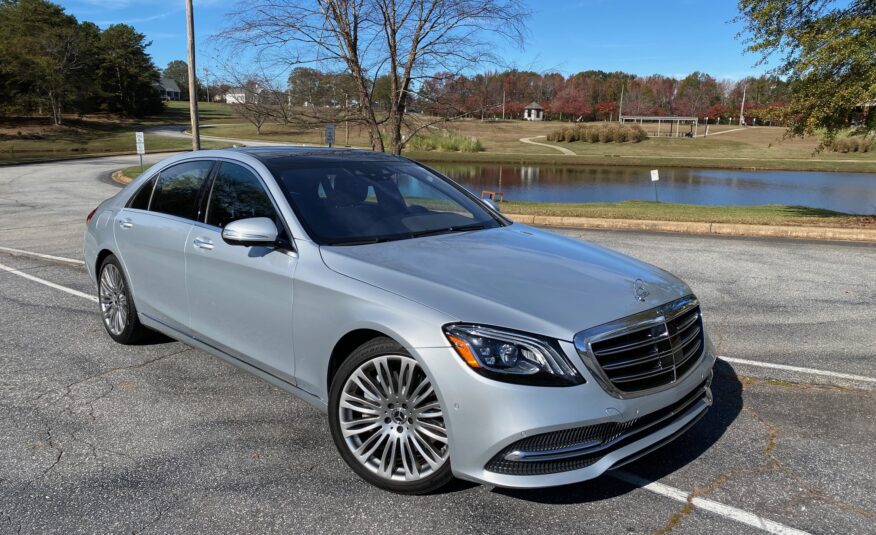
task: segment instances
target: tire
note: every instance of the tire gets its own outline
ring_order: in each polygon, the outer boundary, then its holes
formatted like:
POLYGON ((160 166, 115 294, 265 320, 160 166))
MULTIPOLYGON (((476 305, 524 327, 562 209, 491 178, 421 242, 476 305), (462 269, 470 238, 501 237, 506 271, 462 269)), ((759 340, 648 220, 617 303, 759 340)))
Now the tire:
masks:
POLYGON ((389 338, 378 338, 361 345, 342 363, 332 381, 329 399, 329 419, 332 437, 343 459, 360 477, 380 488, 402 494, 427 494, 435 491, 452 481, 447 435, 444 414, 431 382, 417 362, 402 346, 389 338), (388 376, 390 380, 380 380, 388 376))
POLYGON ((116 342, 126 345, 133 345, 147 340, 153 333, 141 324, 131 295, 130 288, 118 259, 113 255, 109 255, 103 261, 98 272, 98 304, 103 325, 110 337, 116 342))

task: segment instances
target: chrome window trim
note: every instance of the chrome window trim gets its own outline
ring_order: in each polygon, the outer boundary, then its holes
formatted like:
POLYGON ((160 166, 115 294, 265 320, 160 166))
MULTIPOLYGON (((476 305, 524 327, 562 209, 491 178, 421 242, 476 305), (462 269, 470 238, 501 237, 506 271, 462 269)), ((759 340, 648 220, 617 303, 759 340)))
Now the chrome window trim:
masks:
POLYGON ((578 332, 573 339, 574 345, 578 354, 586 367, 597 381, 609 395, 621 399, 630 399, 649 395, 672 388, 685 379, 696 367, 689 369, 684 375, 675 377, 672 381, 654 388, 630 392, 621 390, 614 385, 605 373, 593 353, 592 344, 608 338, 612 338, 650 326, 663 325, 700 304, 694 295, 689 295, 676 300, 645 311, 578 332))

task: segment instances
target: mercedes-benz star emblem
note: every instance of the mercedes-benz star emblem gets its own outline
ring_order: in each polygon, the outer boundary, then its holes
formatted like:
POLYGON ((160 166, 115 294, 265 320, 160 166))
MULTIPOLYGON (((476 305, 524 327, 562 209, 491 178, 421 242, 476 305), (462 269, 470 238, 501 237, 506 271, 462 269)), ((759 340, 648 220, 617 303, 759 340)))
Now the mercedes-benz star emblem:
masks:
POLYGON ((646 285, 642 279, 636 279, 634 286, 634 291, 636 299, 641 302, 644 302, 650 293, 647 289, 646 285))

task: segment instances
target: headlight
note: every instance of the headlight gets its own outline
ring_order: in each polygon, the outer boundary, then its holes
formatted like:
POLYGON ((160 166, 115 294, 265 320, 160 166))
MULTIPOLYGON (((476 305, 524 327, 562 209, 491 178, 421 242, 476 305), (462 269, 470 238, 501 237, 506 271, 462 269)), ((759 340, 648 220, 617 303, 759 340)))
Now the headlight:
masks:
POLYGON ((561 353, 555 342, 533 335, 474 325, 452 324, 444 327, 445 334, 456 351, 469 367, 481 375, 500 381, 522 384, 545 386, 570 386, 583 383, 584 379, 561 353))

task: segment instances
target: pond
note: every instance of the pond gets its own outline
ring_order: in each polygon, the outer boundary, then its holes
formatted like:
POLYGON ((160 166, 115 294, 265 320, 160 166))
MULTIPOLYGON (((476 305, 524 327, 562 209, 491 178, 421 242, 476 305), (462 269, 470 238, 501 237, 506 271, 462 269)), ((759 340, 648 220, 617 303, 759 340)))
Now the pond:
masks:
MULTIPOLYGON (((709 205, 752 205, 775 204, 798 205, 859 214, 876 215, 876 174, 824 172, 727 170, 712 169, 664 168, 659 170, 658 195, 661 202, 709 205)), ((579 166, 575 167, 437 163, 431 166, 451 177, 478 195, 482 190, 501 191, 507 200, 576 203, 585 202, 615 202, 627 200, 655 200, 655 190, 650 178, 650 167, 579 166)))

